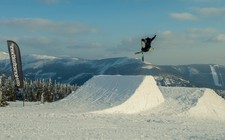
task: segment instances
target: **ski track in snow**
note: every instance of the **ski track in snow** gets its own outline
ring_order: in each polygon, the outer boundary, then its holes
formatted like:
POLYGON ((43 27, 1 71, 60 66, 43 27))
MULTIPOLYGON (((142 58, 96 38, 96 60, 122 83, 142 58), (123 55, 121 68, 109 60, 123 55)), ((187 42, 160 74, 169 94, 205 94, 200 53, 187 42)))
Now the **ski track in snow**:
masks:
POLYGON ((219 81, 219 77, 214 66, 210 65, 210 70, 211 68, 212 75, 214 82, 215 85, 219 87, 223 87, 222 86, 219 81))
POLYGON ((22 107, 22 102, 12 103, 8 107, 0 108, 0 139, 6 140, 33 139, 31 140, 40 139, 64 139, 120 139, 184 139, 225 139, 225 101, 213 91, 209 89, 199 88, 171 87, 157 87, 152 76, 123 76, 115 75, 113 76, 97 76, 91 79, 87 82, 75 92, 71 94, 63 100, 53 103, 47 103, 43 105, 36 103, 25 103, 25 107, 22 107), (131 107, 135 111, 130 111, 131 107))

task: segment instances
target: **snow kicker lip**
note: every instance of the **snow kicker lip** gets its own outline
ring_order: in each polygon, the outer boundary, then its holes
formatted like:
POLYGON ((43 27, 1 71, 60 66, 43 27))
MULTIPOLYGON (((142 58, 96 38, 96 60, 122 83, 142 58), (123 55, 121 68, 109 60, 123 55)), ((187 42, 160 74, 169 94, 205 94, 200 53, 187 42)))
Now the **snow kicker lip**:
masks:
POLYGON ((75 92, 70 95, 65 99, 59 102, 65 105, 69 105, 70 104, 74 106, 78 112, 112 113, 133 114, 148 110, 158 105, 164 101, 164 99, 153 77, 151 76, 132 76, 110 75, 100 75, 94 77, 88 81, 81 87, 75 92))
POLYGON ((163 102, 164 102, 164 99, 161 92, 156 84, 156 83, 153 77, 151 76, 145 76, 143 80, 137 88, 130 98, 123 103, 117 106, 97 112, 98 113, 117 113, 132 114, 139 113, 145 111, 146 111, 157 106, 163 102))

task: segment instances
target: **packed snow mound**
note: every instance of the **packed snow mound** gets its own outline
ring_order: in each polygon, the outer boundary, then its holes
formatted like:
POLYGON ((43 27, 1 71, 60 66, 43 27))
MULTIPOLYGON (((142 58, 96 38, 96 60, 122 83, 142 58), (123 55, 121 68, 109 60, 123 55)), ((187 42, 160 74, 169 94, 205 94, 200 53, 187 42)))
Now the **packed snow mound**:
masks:
MULTIPOLYGON (((141 82, 135 90, 135 91, 131 97, 123 103, 117 106, 98 112, 101 113, 123 113, 130 114, 137 113, 148 110, 157 106, 161 103, 164 102, 164 99, 153 77, 151 76, 145 76, 141 82)), ((135 78, 133 78, 129 80, 135 80, 135 78)), ((129 87, 128 85, 127 87, 129 87)))
POLYGON ((165 101, 165 102, 153 110, 152 109, 149 113, 157 114, 163 116, 174 116, 193 117, 203 119, 204 119, 225 120, 225 100, 214 92, 213 90, 205 88, 197 88, 177 87, 160 87, 160 89, 164 97, 165 101))
POLYGON ((155 107, 164 101, 164 99, 153 77, 151 76, 130 76, 110 75, 112 76, 106 75, 101 75, 94 77, 88 81, 76 91, 64 99, 59 102, 60 104, 66 106, 70 105, 74 106, 74 109, 81 112, 83 111, 87 112, 102 113, 115 113, 132 114, 137 113, 148 110, 155 107))
POLYGON ((196 105, 197 106, 192 107, 188 112, 189 115, 190 113, 190 116, 198 117, 199 118, 210 119, 224 120, 225 122, 225 100, 214 92, 213 90, 209 89, 205 89, 203 93, 203 96, 200 97, 198 101, 196 105))

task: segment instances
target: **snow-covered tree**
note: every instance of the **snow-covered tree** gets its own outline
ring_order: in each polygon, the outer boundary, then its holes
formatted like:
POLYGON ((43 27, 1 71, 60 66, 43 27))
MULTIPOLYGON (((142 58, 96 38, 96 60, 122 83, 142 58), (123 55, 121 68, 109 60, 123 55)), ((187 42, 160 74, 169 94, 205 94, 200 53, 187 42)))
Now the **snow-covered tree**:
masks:
POLYGON ((15 88, 14 83, 11 77, 12 76, 9 76, 6 82, 5 87, 7 99, 9 101, 16 101, 16 99, 15 90, 14 92, 15 88))
POLYGON ((44 103, 45 102, 51 102, 59 100, 67 96, 73 91, 77 89, 77 86, 75 85, 57 83, 55 80, 53 85, 52 79, 44 80, 45 79, 40 80, 36 80, 32 81, 33 80, 24 79, 24 82, 23 93, 17 92, 15 89, 15 86, 13 81, 10 76, 6 79, 7 78, 1 78, 0 87, 1 90, 0 95, 0 101, 4 99, 6 101, 12 101, 19 100, 23 100, 23 94, 25 95, 25 101, 40 101, 44 103))
POLYGON ((1 76, 0 77, 0 107, 3 107, 8 105, 8 103, 6 101, 5 94, 3 93, 4 87, 4 77, 6 76, 3 75, 1 76))

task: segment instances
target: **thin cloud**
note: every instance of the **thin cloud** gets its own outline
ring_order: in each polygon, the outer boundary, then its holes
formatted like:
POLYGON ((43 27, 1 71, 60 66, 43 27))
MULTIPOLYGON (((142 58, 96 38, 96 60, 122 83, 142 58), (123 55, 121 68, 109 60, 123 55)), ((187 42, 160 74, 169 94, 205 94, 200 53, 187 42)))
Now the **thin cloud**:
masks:
POLYGON ((181 1, 185 1, 190 2, 191 1, 196 2, 200 2, 198 3, 203 2, 211 2, 216 3, 214 2, 223 1, 221 0, 179 0, 181 1))
POLYGON ((102 43, 94 42, 87 42, 83 43, 78 42, 74 43, 68 46, 66 46, 66 48, 71 49, 77 49, 81 50, 92 49, 96 49, 100 48, 100 49, 104 48, 104 45, 102 43))
POLYGON ((192 1, 199 2, 209 2, 222 1, 220 0, 194 0, 192 1))
POLYGON ((225 7, 219 7, 221 8, 215 7, 208 7, 204 8, 199 8, 197 9, 198 13, 202 14, 203 15, 221 15, 225 14, 225 7))
POLYGON ((192 14, 188 13, 171 13, 168 15, 172 18, 180 20, 195 20, 198 18, 192 14))
POLYGON ((109 51, 120 52, 133 52, 139 49, 137 46, 140 46, 140 38, 138 37, 129 37, 125 38, 122 40, 121 41, 117 46, 113 48, 108 48, 111 50, 109 51))
MULTIPOLYGON (((19 19, 0 19, 0 29, 7 32, 1 32, 0 35, 1 35, 0 40, 6 40, 10 39, 22 44, 22 48, 24 53, 51 53, 50 49, 54 51, 56 55, 71 53, 66 46, 77 46, 83 42, 82 37, 89 38, 85 40, 91 41, 89 40, 98 33, 98 29, 81 22, 75 21, 58 21, 39 18, 23 18, 19 19)), ((102 44, 92 40, 93 43, 87 44, 83 43, 84 49, 88 50, 90 48, 101 48, 102 44)))
POLYGON ((83 23, 79 22, 69 21, 55 21, 47 19, 37 18, 22 18, 20 19, 1 20, 0 21, 0 26, 9 27, 7 28, 25 29, 26 31, 33 32, 45 32, 54 34, 69 35, 85 34, 96 33, 98 32, 98 29, 87 25, 83 23))
POLYGON ((224 42, 225 40, 225 35, 223 34, 215 35, 219 33, 215 30, 217 29, 209 28, 192 28, 188 29, 184 32, 165 31, 157 33, 160 35, 158 36, 160 39, 159 46, 167 46, 164 48, 175 48, 190 47, 188 48, 195 47, 199 47, 204 46, 205 43, 208 43, 208 41, 212 42, 224 42), (210 40, 208 39, 213 37, 212 36, 217 36, 210 40))
POLYGON ((213 37, 213 41, 221 42, 225 42, 225 34, 221 34, 217 35, 214 39, 213 37))
POLYGON ((59 0, 39 0, 41 3, 50 5, 59 3, 61 1, 59 0))
POLYGON ((215 29, 211 28, 202 28, 204 29, 200 28, 191 28, 187 30, 189 32, 193 34, 198 34, 196 35, 205 34, 209 34, 214 33, 217 31, 215 29))

